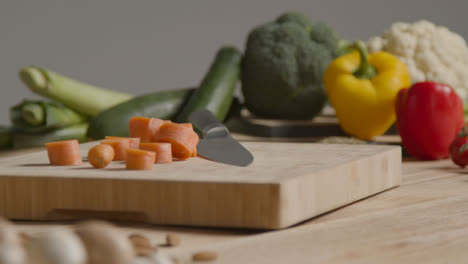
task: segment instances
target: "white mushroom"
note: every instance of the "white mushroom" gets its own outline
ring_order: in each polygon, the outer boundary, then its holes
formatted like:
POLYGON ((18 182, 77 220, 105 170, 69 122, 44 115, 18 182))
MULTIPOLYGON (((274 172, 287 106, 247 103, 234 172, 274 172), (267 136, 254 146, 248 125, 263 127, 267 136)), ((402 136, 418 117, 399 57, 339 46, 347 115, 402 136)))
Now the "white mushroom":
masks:
POLYGON ((24 250, 21 244, 21 242, 17 231, 13 224, 1 218, 0 219, 0 264, 24 264, 24 250))
POLYGON ((111 264, 129 264, 134 258, 134 249, 128 238, 119 229, 108 223, 97 221, 91 221, 87 222, 81 223, 76 226, 76 232, 83 242, 88 254, 88 260, 87 264, 102 264, 106 263, 111 264))
POLYGON ((28 264, 82 264, 86 263, 86 251, 83 244, 76 234, 67 229, 56 229, 41 234, 36 237, 32 237, 27 244, 27 248, 28 264))

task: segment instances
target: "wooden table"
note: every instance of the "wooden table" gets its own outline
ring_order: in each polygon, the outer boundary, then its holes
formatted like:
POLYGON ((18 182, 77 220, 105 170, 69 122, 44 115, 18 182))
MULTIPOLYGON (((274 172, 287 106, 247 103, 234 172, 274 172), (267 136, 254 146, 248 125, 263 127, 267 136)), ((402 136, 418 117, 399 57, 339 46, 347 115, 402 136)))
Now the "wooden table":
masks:
MULTIPOLYGON (((468 263, 468 170, 458 169, 450 160, 430 162, 423 162, 406 159, 403 166, 403 184, 399 187, 318 217, 288 229, 273 232, 265 231, 218 229, 206 229, 160 226, 153 226, 138 224, 119 224, 127 233, 139 233, 147 235, 155 244, 162 244, 168 231, 178 232, 182 239, 182 244, 178 247, 161 249, 170 255, 175 256, 185 263, 190 263, 191 254, 199 250, 212 250, 219 253, 218 263, 255 263, 259 264, 284 263, 373 263, 468 263)), ((57 223, 17 222, 20 229, 32 234, 51 228, 56 228, 72 223, 57 223)), ((18 152, 1 153, 0 156, 17 154, 18 152)))

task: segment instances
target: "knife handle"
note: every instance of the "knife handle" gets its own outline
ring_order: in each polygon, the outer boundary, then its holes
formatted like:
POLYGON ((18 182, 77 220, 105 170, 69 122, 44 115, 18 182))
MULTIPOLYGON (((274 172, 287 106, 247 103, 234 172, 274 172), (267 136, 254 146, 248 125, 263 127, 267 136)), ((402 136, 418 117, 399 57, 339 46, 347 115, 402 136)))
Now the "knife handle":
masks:
POLYGON ((199 110, 195 111, 189 116, 189 121, 202 132, 204 137, 207 138, 222 137, 229 136, 229 132, 227 128, 208 110, 204 109, 199 110))

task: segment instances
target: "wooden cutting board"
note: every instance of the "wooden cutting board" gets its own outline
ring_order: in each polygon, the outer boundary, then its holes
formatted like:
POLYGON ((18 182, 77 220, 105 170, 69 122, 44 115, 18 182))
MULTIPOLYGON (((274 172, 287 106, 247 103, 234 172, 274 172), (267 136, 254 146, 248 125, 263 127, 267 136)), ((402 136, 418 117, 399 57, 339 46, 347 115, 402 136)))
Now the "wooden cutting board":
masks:
MULTIPOLYGON (((49 165, 46 152, 42 151, 9 158, 0 159, 0 215, 13 219, 46 220, 95 218, 140 221, 156 224, 271 229, 284 228, 329 211, 399 185, 401 181, 401 147, 378 145, 337 145, 329 144, 244 142, 245 146, 254 154, 255 162, 246 168, 226 165, 199 158, 165 164, 155 165, 152 171, 126 171, 124 162, 115 162, 105 169, 94 169, 86 161, 82 166, 62 167, 49 165)), ((88 149, 97 143, 81 144, 82 156, 86 156, 88 149)))

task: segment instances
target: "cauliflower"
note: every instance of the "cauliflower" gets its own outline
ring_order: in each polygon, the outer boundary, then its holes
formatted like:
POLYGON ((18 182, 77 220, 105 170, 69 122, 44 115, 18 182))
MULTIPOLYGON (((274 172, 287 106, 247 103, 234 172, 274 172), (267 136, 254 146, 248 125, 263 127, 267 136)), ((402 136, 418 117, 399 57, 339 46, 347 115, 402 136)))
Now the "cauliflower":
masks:
POLYGON ((409 71, 412 83, 423 81, 432 81, 444 83, 451 85, 464 101, 468 101, 468 48, 464 39, 459 35, 442 26, 437 26, 430 22, 425 20, 421 20, 412 24, 399 22, 392 25, 382 36, 370 38, 366 43, 370 52, 385 51, 392 53, 405 63, 409 71))

